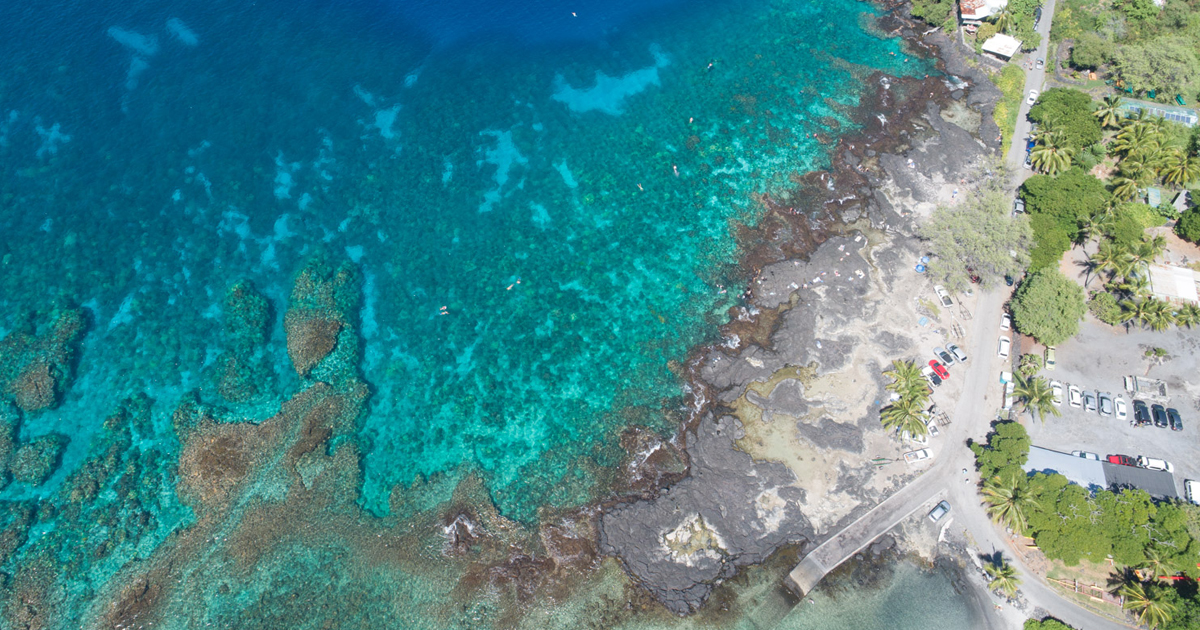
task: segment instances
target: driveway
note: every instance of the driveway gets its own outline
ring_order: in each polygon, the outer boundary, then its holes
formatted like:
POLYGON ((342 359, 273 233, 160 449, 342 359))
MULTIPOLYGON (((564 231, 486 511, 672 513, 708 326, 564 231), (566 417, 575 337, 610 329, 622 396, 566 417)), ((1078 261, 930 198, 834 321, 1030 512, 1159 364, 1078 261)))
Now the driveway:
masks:
MULTIPOLYGON (((1025 100, 1030 90, 1036 89, 1040 92, 1045 91, 1046 67, 1040 69, 1036 68, 1029 70, 1025 70, 1026 82, 1016 124, 1007 158, 1006 164, 1014 174, 1014 188, 1018 188, 1033 172, 1023 168, 1025 152, 1024 147, 1031 130, 1031 124, 1027 118, 1030 107, 1025 100)), ((1037 30, 1042 39, 1039 48, 1029 56, 1033 59, 1047 59, 1050 40, 1049 35, 1055 8, 1055 0, 1045 0, 1043 7, 1043 17, 1037 30)))

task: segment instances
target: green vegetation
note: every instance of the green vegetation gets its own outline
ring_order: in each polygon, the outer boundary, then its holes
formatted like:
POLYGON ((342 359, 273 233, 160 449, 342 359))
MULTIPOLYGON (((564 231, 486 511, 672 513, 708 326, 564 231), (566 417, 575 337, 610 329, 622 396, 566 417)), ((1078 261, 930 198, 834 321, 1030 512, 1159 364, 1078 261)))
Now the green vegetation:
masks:
POLYGON ((1045 128, 1053 128, 1054 133, 1064 146, 1077 151, 1100 141, 1101 137, 1101 124, 1097 117, 1093 115, 1094 104, 1090 95, 1075 89, 1065 88, 1051 88, 1041 95, 1028 114, 1029 119, 1045 128))
POLYGON ((1016 399, 1020 401, 1024 409, 1044 422, 1047 415, 1060 416, 1061 413, 1053 401, 1053 392, 1048 381, 1040 376, 1034 376, 1028 377, 1018 373, 1015 378, 1015 386, 1013 394, 1016 399))
POLYGON ((980 491, 991 517, 1012 529, 1032 537, 1046 556, 1073 566, 1084 560, 1096 563, 1105 563, 1110 556, 1118 568, 1153 568, 1159 575, 1200 575, 1196 562, 1200 555, 1200 506, 1174 502, 1154 502, 1145 491, 1134 489, 1090 492, 1086 489, 1070 483, 1062 475, 1038 473, 1028 477, 1020 468, 1028 456, 1029 440, 1024 428, 1014 422, 1000 422, 995 425, 986 445, 972 444, 980 472, 989 480, 980 491))
POLYGON ((1200 208, 1196 207, 1192 207, 1183 213, 1180 217, 1175 227, 1175 232, 1180 238, 1193 243, 1200 243, 1200 208))
POLYGON ((1074 630, 1074 628, 1065 624, 1059 620, 1048 617, 1042 620, 1029 619, 1024 623, 1023 630, 1074 630))
POLYGON ((1021 581, 1012 565, 1001 558, 997 558, 995 562, 988 563, 984 568, 989 577, 989 589, 1010 599, 1016 596, 1021 581))
POLYGON ((1145 270, 1146 264, 1160 256, 1165 249, 1165 239, 1160 236, 1149 238, 1143 236, 1139 242, 1127 244, 1115 238, 1103 241, 1089 260, 1090 270, 1105 280, 1106 291, 1094 292, 1087 306, 1091 313, 1106 323, 1144 326, 1157 331, 1165 330, 1173 325, 1191 328, 1200 324, 1200 306, 1192 304, 1177 305, 1150 296, 1145 270))
POLYGON ((1018 331, 1034 338, 1044 345, 1057 346, 1077 333, 1079 321, 1086 311, 1084 293, 1080 286, 1066 277, 1056 268, 1046 268, 1034 272, 1020 285, 1011 304, 1013 321, 1018 331))
POLYGON ((1088 309, 1091 314, 1104 323, 1111 325, 1118 325, 1122 323, 1122 310, 1116 298, 1110 293, 1106 291, 1095 291, 1092 295, 1088 302, 1088 309))
POLYGON ((939 206, 933 213, 932 217, 919 228, 919 236, 928 242, 929 250, 938 256, 930 263, 928 271, 932 279, 956 292, 968 286, 970 269, 980 278, 980 282, 985 288, 1007 275, 1017 275, 1029 262, 1028 252, 1032 243, 1032 233, 1027 219, 1023 215, 1015 218, 1011 215, 1011 200, 994 180, 988 180, 987 184, 969 195, 956 207, 939 206))
POLYGON ((1137 92, 1159 90, 1170 94, 1193 93, 1200 75, 1200 65, 1195 52, 1195 42, 1179 37, 1163 37, 1145 44, 1131 44, 1118 46, 1113 56, 1113 67, 1118 76, 1124 81, 1126 86, 1137 92))
POLYGON ((890 369, 883 374, 893 380, 886 388, 898 395, 899 399, 881 410, 881 421, 885 429, 901 435, 906 434, 915 437, 925 436, 928 431, 925 411, 931 392, 920 369, 914 362, 894 360, 890 369))
POLYGON ((1010 146, 1024 94, 1025 75, 1020 67, 1014 64, 1006 64, 997 75, 992 76, 993 81, 1002 94, 1002 99, 994 106, 993 117, 1001 131, 1002 149, 1005 155, 1010 146))
POLYGON ((911 7, 912 16, 922 20, 933 26, 942 27, 946 33, 952 33, 957 25, 956 0, 913 0, 911 7))
POLYGON ((1056 267, 1062 255, 1079 236, 1081 222, 1104 211, 1110 202, 1110 197, 1102 182, 1079 168, 1071 168, 1056 177, 1048 175, 1035 175, 1027 179, 1020 192, 1030 216, 1030 225, 1033 231, 1035 245, 1031 253, 1031 268, 1035 270, 1048 267, 1056 267))
POLYGON ((1027 378, 1035 376, 1042 368, 1044 362, 1042 356, 1035 354, 1025 354, 1020 357, 1017 374, 1027 378))

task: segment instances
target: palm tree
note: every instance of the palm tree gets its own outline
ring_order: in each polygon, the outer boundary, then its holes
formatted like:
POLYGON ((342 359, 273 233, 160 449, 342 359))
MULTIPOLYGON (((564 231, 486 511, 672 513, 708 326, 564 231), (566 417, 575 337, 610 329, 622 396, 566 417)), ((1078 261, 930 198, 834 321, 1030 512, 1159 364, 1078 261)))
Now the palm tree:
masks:
POLYGON ((1177 326, 1190 328, 1194 327, 1200 323, 1200 305, 1189 303, 1181 306, 1174 312, 1174 319, 1177 326))
POLYGON ((1150 316, 1150 311, 1149 298, 1141 299, 1135 298, 1119 302, 1122 310, 1121 317, 1121 321, 1128 326, 1133 323, 1140 325, 1145 324, 1148 320, 1150 316))
POLYGON ((1032 415, 1036 413, 1043 423, 1047 414, 1060 417, 1061 413, 1053 402, 1054 398, 1052 389, 1047 380, 1039 376, 1026 378, 1017 373, 1015 377, 1015 384, 1013 396, 1022 402, 1024 410, 1029 411, 1032 415))
POLYGON ((1013 16, 1012 12, 1006 5, 999 13, 995 14, 993 22, 999 32, 1006 33, 1011 25, 1013 16))
POLYGON ((1175 321, 1172 307, 1168 302, 1152 298, 1148 298, 1145 302, 1147 302, 1145 324, 1155 331, 1163 331, 1170 327, 1175 321))
POLYGON ((1121 587, 1120 592, 1125 599, 1124 604, 1124 609, 1136 611, 1139 622, 1153 629, 1166 624, 1171 620, 1174 609, 1173 605, 1165 601, 1156 593, 1146 591, 1141 583, 1133 582, 1121 587))
POLYGON ((1159 146, 1157 134, 1150 124, 1140 121, 1134 121, 1119 132, 1112 147, 1126 158, 1142 156, 1152 154, 1159 146))
POLYGON ((1110 128, 1114 128, 1118 126, 1121 118, 1121 98, 1117 96, 1109 96, 1104 98, 1102 104, 1093 113, 1100 121, 1103 127, 1110 128))
POLYGON ((1166 184, 1181 187, 1200 178, 1200 159, 1189 155, 1184 151, 1178 148, 1174 148, 1164 152, 1164 158, 1160 174, 1166 184))
POLYGON ((1150 546, 1145 553, 1146 560, 1138 568, 1152 580, 1164 575, 1168 575, 1169 566, 1166 560, 1158 549, 1154 546, 1150 546))
POLYGON ((1018 534, 1022 534, 1027 528, 1026 512, 1030 509, 1038 506, 1036 500, 1028 494, 1023 484, 1014 477, 1005 479, 997 475, 986 481, 981 491, 981 495, 986 506, 985 510, 992 519, 1018 534))
POLYGON ((1121 271, 1125 269, 1126 253, 1122 246, 1110 240, 1104 240, 1099 245, 1097 250, 1090 258, 1097 273, 1110 272, 1110 279, 1121 271))
POLYGON ((1020 585, 1020 578, 1013 566, 1001 559, 996 562, 987 564, 984 568, 990 578, 988 586, 994 592, 1001 593, 1010 599, 1015 597, 1020 585))
POLYGON ((1069 168, 1074 154, 1074 149, 1062 145, 1058 133, 1051 132, 1042 134, 1037 144, 1031 152, 1030 157, 1031 164, 1039 170, 1053 176, 1069 168))
POLYGON ((1138 193, 1140 186, 1137 180, 1121 176, 1117 176, 1112 179, 1114 186, 1112 192, 1115 198, 1122 201, 1127 201, 1131 199, 1138 193))
POLYGON ((903 397, 881 411, 881 420, 885 429, 902 434, 906 433, 914 437, 921 437, 927 434, 928 429, 924 421, 925 417, 925 406, 926 400, 916 400, 903 397))
POLYGON ((923 403, 929 394, 929 389, 924 377, 921 372, 920 368, 916 366, 915 362, 894 360, 892 364, 892 369, 884 372, 884 375, 893 379, 892 383, 888 384, 886 388, 898 394, 903 398, 920 398, 923 403))
POLYGON ((1145 262, 1152 262, 1164 253, 1167 247, 1165 237, 1156 234, 1154 237, 1143 237, 1143 241, 1130 250, 1130 254, 1134 258, 1136 263, 1145 262))

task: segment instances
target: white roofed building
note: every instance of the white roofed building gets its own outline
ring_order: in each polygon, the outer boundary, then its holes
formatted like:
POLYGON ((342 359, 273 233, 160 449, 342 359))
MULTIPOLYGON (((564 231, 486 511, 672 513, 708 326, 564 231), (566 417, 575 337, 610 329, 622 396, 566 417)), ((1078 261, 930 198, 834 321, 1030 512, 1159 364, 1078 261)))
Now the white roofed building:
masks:
POLYGON ((984 20, 1001 11, 1007 4, 1007 0, 960 0, 959 4, 960 8, 960 15, 963 23, 972 23, 977 25, 984 20))
POLYGON ((1002 34, 996 34, 983 43, 982 49, 985 53, 989 53, 1003 59, 1008 60, 1019 51, 1022 42, 1010 36, 1002 34))

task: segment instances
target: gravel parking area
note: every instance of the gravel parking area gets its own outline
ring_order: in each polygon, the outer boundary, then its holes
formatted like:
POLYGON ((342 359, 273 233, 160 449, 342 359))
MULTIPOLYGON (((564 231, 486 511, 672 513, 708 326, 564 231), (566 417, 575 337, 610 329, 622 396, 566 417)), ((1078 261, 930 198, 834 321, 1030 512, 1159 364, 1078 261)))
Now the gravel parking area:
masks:
POLYGON ((1066 452, 1079 450, 1097 453, 1102 459, 1110 453, 1166 459, 1174 465, 1177 491, 1183 498, 1183 480, 1200 478, 1200 380, 1197 357, 1200 353, 1200 331, 1172 329, 1162 332, 1134 330, 1129 333, 1088 319, 1081 326, 1080 334, 1056 348, 1057 369, 1041 372, 1046 378, 1061 382, 1064 388, 1062 418, 1048 417, 1044 423, 1025 420, 1034 445, 1066 452), (1132 427, 1129 422, 1133 419, 1132 395, 1125 391, 1123 378, 1132 374, 1166 381, 1170 402, 1166 406, 1178 409, 1185 427, 1182 432, 1152 426, 1132 427), (1068 406, 1066 390, 1071 383, 1085 391, 1123 394, 1128 405, 1129 419, 1124 421, 1068 406), (1144 356, 1146 349, 1156 347, 1165 349, 1168 355, 1162 361, 1152 361, 1144 356))

